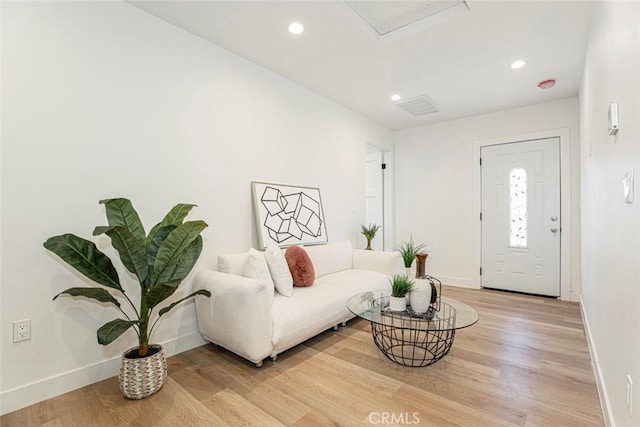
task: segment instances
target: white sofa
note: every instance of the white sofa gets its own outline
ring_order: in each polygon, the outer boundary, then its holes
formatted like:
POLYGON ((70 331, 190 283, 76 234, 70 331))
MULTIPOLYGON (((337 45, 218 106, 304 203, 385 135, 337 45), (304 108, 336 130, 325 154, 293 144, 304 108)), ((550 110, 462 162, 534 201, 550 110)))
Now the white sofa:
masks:
POLYGON ((294 287, 293 297, 286 297, 275 291, 268 280, 242 277, 250 253, 219 255, 218 271, 207 270, 197 273, 194 284, 195 289, 208 289, 211 293, 211 298, 196 298, 196 306, 199 331, 206 340, 227 349, 260 366, 265 358, 270 357, 275 361, 278 354, 326 330, 355 317, 346 307, 346 300, 355 294, 371 290, 390 290, 389 276, 405 272, 399 252, 372 251, 353 249, 349 241, 305 247, 316 271, 316 280, 311 287, 294 287))

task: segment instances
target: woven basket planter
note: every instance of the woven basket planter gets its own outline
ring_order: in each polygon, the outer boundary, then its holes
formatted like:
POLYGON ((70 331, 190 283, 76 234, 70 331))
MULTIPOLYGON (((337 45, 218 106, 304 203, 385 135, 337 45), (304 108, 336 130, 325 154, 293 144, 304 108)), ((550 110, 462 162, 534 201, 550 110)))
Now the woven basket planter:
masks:
POLYGON ((154 354, 141 358, 130 358, 126 356, 133 351, 137 351, 137 347, 132 348, 124 352, 121 358, 121 367, 119 377, 120 388, 122 393, 126 398, 133 399, 143 399, 157 392, 163 385, 167 377, 167 367, 166 360, 163 348, 159 345, 149 345, 149 354, 158 349, 154 354))

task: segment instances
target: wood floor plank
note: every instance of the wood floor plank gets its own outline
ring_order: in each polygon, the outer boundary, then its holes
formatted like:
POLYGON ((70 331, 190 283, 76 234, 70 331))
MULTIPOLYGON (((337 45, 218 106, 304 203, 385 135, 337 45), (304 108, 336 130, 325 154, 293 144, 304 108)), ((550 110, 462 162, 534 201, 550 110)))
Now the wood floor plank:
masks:
POLYGON ((272 381, 266 381, 260 384, 253 390, 243 397, 254 405, 270 415, 284 425, 293 425, 307 416, 311 411, 311 409, 292 396, 280 390, 277 384, 272 381))
POLYGON ((202 402, 209 410, 230 426, 251 426, 280 427, 284 425, 230 389, 224 389, 202 402))
POLYGON ((472 290, 445 286, 442 293, 475 307, 480 315, 479 323, 457 332, 451 353, 435 364, 424 368, 408 368, 389 361, 372 342, 370 323, 360 319, 349 321, 347 327, 325 332, 281 354, 276 362, 266 361, 261 369, 232 353, 212 345, 201 346, 168 359, 169 377, 161 391, 146 399, 135 402, 122 397, 115 377, 2 416, 0 422, 3 427, 56 426, 226 426, 341 426, 380 425, 383 416, 397 421, 416 416, 420 425, 440 427, 460 426, 587 427, 604 425, 579 307, 579 305, 553 299, 487 290, 472 290))
POLYGON ((311 411, 303 417, 291 425, 297 427, 338 427, 342 425, 330 419, 325 413, 317 411, 311 411))
POLYGON ((205 426, 209 425, 224 426, 231 426, 235 424, 227 423, 215 413, 208 410, 206 406, 185 390, 177 383, 170 378, 168 378, 162 389, 153 395, 143 400, 129 401, 110 410, 113 426, 147 426, 152 425, 175 426, 205 426))
POLYGON ((427 426, 432 417, 438 418, 453 423, 460 425, 475 426, 481 426, 490 425, 496 427, 511 427, 523 425, 522 420, 517 419, 515 423, 498 418, 494 414, 486 412, 470 406, 464 405, 425 390, 410 386, 405 386, 399 391, 397 397, 414 404, 418 411, 417 412, 423 420, 427 421, 427 426))

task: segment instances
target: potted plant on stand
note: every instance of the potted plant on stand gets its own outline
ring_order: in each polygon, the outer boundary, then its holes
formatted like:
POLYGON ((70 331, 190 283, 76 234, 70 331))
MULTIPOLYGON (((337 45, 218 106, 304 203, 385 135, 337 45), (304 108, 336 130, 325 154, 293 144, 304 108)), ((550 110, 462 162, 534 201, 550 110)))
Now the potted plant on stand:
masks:
POLYGON ((412 237, 411 235, 408 242, 404 242, 396 246, 396 250, 400 251, 403 261, 404 265, 407 271, 407 275, 410 277, 412 276, 411 272, 411 268, 414 260, 419 252, 420 253, 425 246, 424 244, 415 244, 412 237))
POLYGON ((381 227, 381 226, 374 224, 370 223, 368 227, 364 225, 361 225, 361 234, 363 234, 367 240, 367 245, 366 250, 372 250, 371 246, 371 242, 374 238, 377 232, 381 227))
POLYGON ((406 311, 406 296, 413 288, 414 283, 412 279, 405 275, 395 275, 390 280, 392 288, 392 292, 390 298, 390 310, 395 311, 406 311))
POLYGON ((108 225, 96 227, 93 232, 94 236, 105 234, 109 237, 125 268, 137 278, 140 288, 139 302, 134 303, 121 285, 117 271, 109 258, 92 242, 72 234, 65 234, 49 238, 44 244, 45 248, 54 253, 70 266, 91 281, 104 287, 73 287, 57 294, 54 300, 61 295, 77 296, 115 306, 124 317, 109 321, 97 330, 98 344, 108 345, 132 327, 138 336, 138 346, 124 352, 121 359, 120 388, 125 398, 142 399, 158 391, 166 381, 167 369, 163 348, 156 344, 149 344, 150 337, 158 321, 178 304, 197 295, 211 296, 208 290, 199 290, 161 308, 161 304, 174 294, 181 283, 191 271, 202 250, 202 238, 200 234, 208 225, 202 220, 182 222, 195 205, 179 204, 172 208, 162 221, 154 226, 147 236, 137 213, 128 199, 120 198, 99 201, 105 205, 108 225), (124 308, 114 294, 127 304, 124 308))

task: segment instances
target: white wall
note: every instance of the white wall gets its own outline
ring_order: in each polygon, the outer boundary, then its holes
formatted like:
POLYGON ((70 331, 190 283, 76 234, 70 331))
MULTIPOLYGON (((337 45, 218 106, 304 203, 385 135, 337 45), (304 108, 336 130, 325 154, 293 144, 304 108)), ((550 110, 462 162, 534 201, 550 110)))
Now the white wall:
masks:
MULTIPOLYGON (((90 238, 94 226, 106 223, 99 199, 120 196, 131 198, 148 230, 176 202, 198 203, 190 218, 204 219, 210 226, 204 233, 204 250, 197 269, 213 266, 218 253, 247 250, 257 239, 251 205, 250 180, 318 186, 321 190, 329 240, 349 239, 361 245, 359 228, 364 219, 364 160, 366 140, 388 148, 392 145, 391 132, 367 119, 125 3, 105 2, 36 3, 2 2, 2 143, 1 318, 2 365, 0 369, 2 413, 117 373, 117 357, 135 342, 132 335, 105 348, 96 344, 95 329, 114 317, 114 311, 91 303, 65 298, 52 302, 52 297, 65 288, 85 283, 41 246, 48 237, 69 231, 90 238), (32 318, 32 341, 15 344, 11 343, 11 321, 32 318)), ((160 328, 153 341, 167 343, 170 353, 201 344, 192 303, 171 315, 160 328)), ((108 239, 96 239, 102 249, 108 246, 108 239)), ((192 285, 188 279, 183 294, 192 285)))
POLYGON ((475 165, 478 160, 474 152, 482 141, 506 139, 513 136, 559 130, 568 134, 570 166, 570 205, 576 208, 571 210, 571 231, 572 249, 568 268, 570 272, 570 289, 563 289, 563 297, 572 298, 579 290, 580 277, 579 200, 579 154, 578 101, 576 97, 557 101, 466 118, 449 122, 397 132, 395 140, 396 224, 396 241, 405 241, 412 234, 416 242, 424 242, 431 253, 427 261, 427 272, 441 278, 445 283, 469 287, 479 287, 480 281, 479 215, 478 194, 479 168, 475 165))
POLYGON ((580 116, 582 140, 582 158, 583 308, 592 351, 594 353, 601 395, 607 406, 608 425, 640 426, 640 194, 638 190, 640 169, 640 2, 608 2, 597 3, 593 13, 593 19, 580 95, 580 116), (624 204, 622 179, 626 173, 633 169, 636 176, 635 204, 624 204), (616 136, 608 136, 607 114, 610 103, 616 101, 620 104, 620 130, 616 136), (626 374, 631 375, 634 382, 632 418, 626 405, 626 374))

